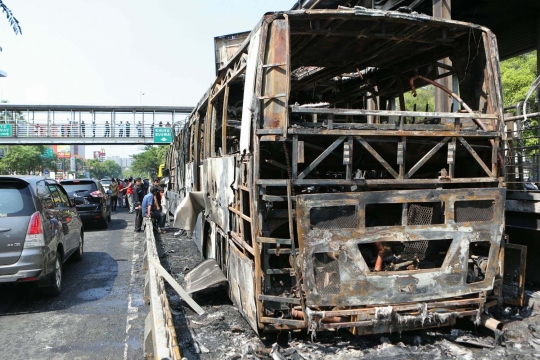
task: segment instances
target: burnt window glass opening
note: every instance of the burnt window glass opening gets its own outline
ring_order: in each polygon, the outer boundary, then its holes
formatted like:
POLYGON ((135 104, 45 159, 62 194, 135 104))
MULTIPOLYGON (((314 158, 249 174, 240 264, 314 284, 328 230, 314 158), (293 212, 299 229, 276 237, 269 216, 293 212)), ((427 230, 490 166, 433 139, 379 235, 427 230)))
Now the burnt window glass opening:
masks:
POLYGON ((312 228, 325 229, 356 228, 359 224, 359 218, 356 205, 347 205, 345 206, 315 207, 310 209, 310 221, 312 228))
POLYGON ((452 241, 449 238, 444 240, 433 240, 411 241, 402 242, 398 241, 384 241, 372 243, 365 243, 357 245, 363 258, 371 272, 388 271, 407 271, 427 269, 436 269, 441 267, 446 257, 452 241))
POLYGON ((484 280, 486 276, 486 273, 489 261, 489 256, 491 245, 490 241, 482 241, 480 242, 471 242, 469 246, 468 269, 467 273, 466 282, 468 284, 480 282, 484 280))

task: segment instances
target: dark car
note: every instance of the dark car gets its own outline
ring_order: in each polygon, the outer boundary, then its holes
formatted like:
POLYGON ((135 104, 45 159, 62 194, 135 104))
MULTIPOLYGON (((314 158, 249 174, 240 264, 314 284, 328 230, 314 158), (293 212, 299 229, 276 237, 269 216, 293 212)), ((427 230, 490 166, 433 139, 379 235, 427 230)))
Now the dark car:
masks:
POLYGON ((72 199, 82 221, 86 223, 91 222, 98 222, 104 229, 108 228, 108 224, 111 220, 110 190, 105 190, 99 180, 89 179, 78 179, 74 180, 64 180, 60 182, 67 192, 70 199, 72 199))
POLYGON ((61 292, 63 275, 62 271, 63 263, 70 257, 78 261, 82 260, 83 254, 84 235, 81 220, 73 204, 70 200, 64 188, 55 181, 41 177, 19 176, 0 176, 0 283, 36 282, 45 295, 56 296, 61 292))

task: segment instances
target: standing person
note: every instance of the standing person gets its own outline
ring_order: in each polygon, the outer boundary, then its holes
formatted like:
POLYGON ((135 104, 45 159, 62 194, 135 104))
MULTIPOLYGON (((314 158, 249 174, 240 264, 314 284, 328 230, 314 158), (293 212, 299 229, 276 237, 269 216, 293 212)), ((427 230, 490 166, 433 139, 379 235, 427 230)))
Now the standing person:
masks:
POLYGON ((159 127, 163 127, 163 124, 161 120, 158 125, 159 127))
POLYGON ((110 189, 112 193, 111 196, 111 211, 116 211, 118 196, 118 184, 114 178, 112 178, 112 180, 109 186, 109 191, 110 189))
POLYGON ((123 184, 122 180, 118 178, 117 180, 118 188, 118 199, 117 203, 120 209, 121 208, 123 207, 123 184))
POLYGON ((160 182, 158 177, 156 177, 153 179, 153 183, 150 187, 150 192, 151 192, 153 188, 158 187, 159 187, 159 182, 160 182))
POLYGON ((141 181, 141 178, 136 178, 135 181, 134 191, 135 213, 136 217, 135 218, 135 232, 141 231, 142 221, 143 221, 142 216, 142 209, 141 205, 145 195, 144 191, 144 187, 141 181))
POLYGON ((158 232, 162 233, 166 232, 163 230, 165 223, 165 214, 160 211, 153 208, 153 204, 155 200, 155 194, 159 193, 160 189, 156 187, 152 189, 152 192, 146 195, 143 200, 142 207, 142 213, 144 217, 156 219, 158 220, 158 232))
POLYGON ((80 125, 82 137, 85 137, 85 125, 84 120, 83 120, 80 125))
POLYGON ((142 125, 140 121, 139 121, 137 125, 136 123, 136 128, 138 133, 138 137, 142 137, 142 125))
POLYGON ((65 125, 61 125, 61 136, 64 137, 65 137, 65 132, 66 128, 65 130, 65 125))
POLYGON ((110 126, 108 121, 106 121, 105 126, 105 132, 104 137, 110 137, 110 126))
POLYGON ((124 127, 123 123, 121 120, 118 126, 119 128, 119 137, 123 137, 124 127))
POLYGON ((126 137, 130 137, 130 128, 131 126, 128 120, 126 123, 126 137))
POLYGON ((143 182, 144 187, 145 191, 145 193, 146 195, 149 191, 149 181, 148 179, 144 179, 143 182))
POLYGON ((93 137, 95 137, 96 129, 96 124, 94 119, 92 122, 92 127, 93 137))
POLYGON ((165 126, 167 127, 171 127, 171 125, 168 121, 165 126))
POLYGON ((151 133, 151 137, 155 136, 154 135, 154 124, 153 122, 150 126, 151 133))
POLYGON ((134 186, 132 177, 131 177, 127 180, 129 180, 128 184, 126 187, 126 192, 128 200, 129 208, 129 213, 133 213, 134 211, 134 186))

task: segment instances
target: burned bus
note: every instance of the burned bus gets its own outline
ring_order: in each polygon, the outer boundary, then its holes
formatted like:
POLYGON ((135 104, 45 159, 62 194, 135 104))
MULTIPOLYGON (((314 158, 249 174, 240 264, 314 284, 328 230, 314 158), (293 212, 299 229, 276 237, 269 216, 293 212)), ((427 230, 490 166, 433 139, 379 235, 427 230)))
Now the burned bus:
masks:
POLYGON ((433 18, 422 14, 340 7, 332 10, 302 10, 266 14, 228 62, 219 68, 215 81, 177 135, 167 157, 171 192, 181 199, 184 208, 204 210, 199 218, 201 231, 196 240, 204 257, 215 259, 228 280, 230 296, 252 327, 257 331, 348 329, 359 335, 451 325, 460 317, 479 322, 486 307, 499 302, 503 272, 505 183, 501 173, 505 163, 500 150, 504 126, 497 39, 490 30, 474 24, 433 18))

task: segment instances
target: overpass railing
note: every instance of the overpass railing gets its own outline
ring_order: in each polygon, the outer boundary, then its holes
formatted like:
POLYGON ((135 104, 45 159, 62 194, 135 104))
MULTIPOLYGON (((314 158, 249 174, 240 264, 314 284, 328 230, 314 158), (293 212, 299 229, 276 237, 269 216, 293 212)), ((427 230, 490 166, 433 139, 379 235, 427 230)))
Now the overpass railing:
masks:
POLYGON ((540 128, 539 124, 540 116, 540 112, 530 113, 523 115, 523 101, 516 105, 505 108, 506 111, 511 111, 505 115, 506 135, 505 158, 505 176, 507 184, 507 189, 515 191, 538 191, 540 187, 540 128))
POLYGON ((192 107, 183 107, 161 106, 157 107, 135 106, 83 106, 61 105, 32 105, 0 104, 0 137, 29 138, 60 138, 64 137, 87 138, 97 137, 118 138, 153 138, 155 128, 169 127, 173 129, 173 134, 184 122, 187 114, 192 111, 192 107))

